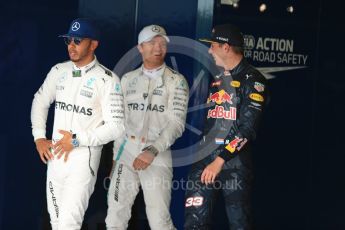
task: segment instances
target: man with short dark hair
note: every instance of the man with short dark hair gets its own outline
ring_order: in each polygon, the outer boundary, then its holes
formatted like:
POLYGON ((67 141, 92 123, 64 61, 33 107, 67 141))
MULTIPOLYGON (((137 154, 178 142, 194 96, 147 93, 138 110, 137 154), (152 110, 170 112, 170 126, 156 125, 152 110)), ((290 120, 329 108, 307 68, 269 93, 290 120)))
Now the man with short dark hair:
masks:
POLYGON ((209 229, 212 210, 216 190, 221 190, 224 198, 230 229, 235 230, 251 229, 250 193, 252 181, 251 154, 251 142, 256 138, 259 122, 268 96, 265 79, 261 73, 247 63, 243 55, 244 40, 242 34, 238 28, 230 24, 214 26, 211 39, 202 39, 201 41, 210 43, 209 53, 213 56, 216 64, 225 70, 214 78, 209 87, 209 96, 207 100, 208 110, 203 140, 200 151, 211 146, 211 152, 203 159, 193 165, 188 177, 188 185, 195 185, 187 187, 185 205, 185 229, 192 230, 200 230, 209 229))
POLYGON ((94 54, 99 42, 99 31, 91 19, 79 18, 72 22, 67 34, 61 35, 65 40, 68 50, 70 61, 55 65, 48 74, 43 84, 35 95, 32 105, 31 115, 32 131, 39 156, 44 163, 48 163, 46 192, 47 196, 48 210, 50 215, 52 230, 71 230, 80 229, 83 221, 84 214, 87 208, 90 197, 94 190, 101 153, 102 145, 114 140, 124 132, 124 122, 123 99, 119 78, 113 73, 98 62, 94 54), (55 100, 55 106, 53 135, 52 140, 46 139, 46 123, 49 107, 55 100))

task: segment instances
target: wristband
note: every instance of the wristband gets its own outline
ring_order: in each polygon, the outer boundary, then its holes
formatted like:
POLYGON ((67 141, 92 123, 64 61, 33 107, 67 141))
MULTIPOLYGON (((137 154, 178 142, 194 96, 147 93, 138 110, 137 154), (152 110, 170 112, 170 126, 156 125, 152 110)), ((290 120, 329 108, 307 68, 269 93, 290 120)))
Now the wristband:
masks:
POLYGON ((77 139, 77 135, 76 134, 72 134, 72 138, 71 143, 72 144, 74 148, 79 147, 79 141, 77 139))

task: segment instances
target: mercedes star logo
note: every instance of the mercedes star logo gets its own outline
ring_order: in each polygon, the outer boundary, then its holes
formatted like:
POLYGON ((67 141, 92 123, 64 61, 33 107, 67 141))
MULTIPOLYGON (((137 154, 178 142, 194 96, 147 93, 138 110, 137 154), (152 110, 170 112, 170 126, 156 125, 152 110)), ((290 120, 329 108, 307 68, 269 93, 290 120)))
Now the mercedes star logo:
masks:
POLYGON ((75 22, 74 24, 73 22, 72 28, 71 26, 72 31, 76 31, 79 30, 80 26, 80 23, 79 22, 75 22))
POLYGON ((152 28, 153 33, 154 32, 158 32, 156 33, 160 32, 160 30, 159 26, 154 25, 152 28))

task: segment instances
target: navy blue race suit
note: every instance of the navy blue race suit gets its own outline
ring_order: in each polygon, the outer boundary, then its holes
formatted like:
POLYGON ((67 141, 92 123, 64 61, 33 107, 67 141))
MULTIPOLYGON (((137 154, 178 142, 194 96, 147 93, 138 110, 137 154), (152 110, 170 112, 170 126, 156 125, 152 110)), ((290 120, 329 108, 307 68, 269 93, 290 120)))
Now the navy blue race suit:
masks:
POLYGON ((216 192, 220 190, 224 198, 230 229, 243 230, 252 228, 250 205, 250 194, 253 175, 252 176, 251 151, 251 143, 256 137, 259 123, 265 105, 268 100, 267 83, 263 75, 252 66, 243 58, 237 66, 230 71, 226 71, 220 75, 216 76, 209 86, 209 95, 207 100, 208 108, 207 117, 205 125, 205 135, 200 147, 200 151, 210 150, 205 158, 193 164, 188 177, 188 183, 185 200, 185 229, 192 230, 209 229, 211 223, 210 219, 216 192), (202 171, 218 156, 224 159, 225 163, 214 184, 206 185, 200 182, 202 171))

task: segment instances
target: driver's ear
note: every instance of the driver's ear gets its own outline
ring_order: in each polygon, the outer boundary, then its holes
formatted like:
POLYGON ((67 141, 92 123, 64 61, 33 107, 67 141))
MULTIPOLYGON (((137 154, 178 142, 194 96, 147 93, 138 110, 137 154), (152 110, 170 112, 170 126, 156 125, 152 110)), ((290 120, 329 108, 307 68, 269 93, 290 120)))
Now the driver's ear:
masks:
POLYGON ((96 40, 91 40, 91 48, 93 51, 96 50, 97 46, 98 48, 99 42, 96 40))
POLYGON ((138 44, 137 47, 140 53, 144 52, 143 51, 142 44, 138 44))
POLYGON ((230 45, 228 43, 224 43, 223 46, 226 52, 228 52, 230 49, 230 45))

